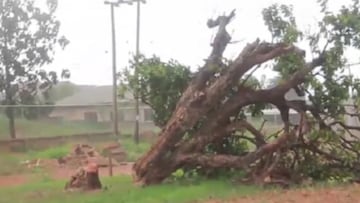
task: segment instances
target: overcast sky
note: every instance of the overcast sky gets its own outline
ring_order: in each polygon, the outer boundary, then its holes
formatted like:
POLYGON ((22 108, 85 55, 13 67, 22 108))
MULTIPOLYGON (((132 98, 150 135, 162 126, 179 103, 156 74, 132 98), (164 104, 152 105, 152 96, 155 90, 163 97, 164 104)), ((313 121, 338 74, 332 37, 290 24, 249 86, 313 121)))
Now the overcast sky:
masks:
MULTIPOLYGON (((210 30, 206 26, 207 19, 237 8, 237 16, 229 28, 234 40, 243 40, 241 43, 230 45, 226 52, 226 56, 232 58, 238 54, 246 42, 251 42, 257 38, 266 39, 270 37, 262 19, 261 10, 265 7, 275 2, 293 4, 298 23, 302 28, 306 28, 310 25, 314 26, 319 15, 319 8, 314 0, 255 0, 249 1, 229 0, 147 0, 146 4, 141 7, 141 39, 140 48, 142 53, 148 56, 155 54, 166 60, 172 58, 195 69, 203 64, 203 60, 209 55, 211 40, 216 30, 210 30)), ((54 62, 47 68, 60 70, 64 68, 71 69, 71 81, 78 84, 86 84, 107 85, 112 83, 110 10, 109 6, 104 4, 104 0, 59 0, 59 6, 56 14, 61 22, 61 32, 71 41, 64 51, 59 50, 56 54, 54 62)), ((117 66, 119 70, 125 67, 135 50, 136 30, 136 6, 122 5, 115 9, 115 17, 117 48, 117 66)), ((260 70, 256 73, 257 77, 264 73, 269 77, 275 75, 268 70, 260 70)), ((331 0, 332 6, 337 7, 341 5, 341 1, 331 0)))

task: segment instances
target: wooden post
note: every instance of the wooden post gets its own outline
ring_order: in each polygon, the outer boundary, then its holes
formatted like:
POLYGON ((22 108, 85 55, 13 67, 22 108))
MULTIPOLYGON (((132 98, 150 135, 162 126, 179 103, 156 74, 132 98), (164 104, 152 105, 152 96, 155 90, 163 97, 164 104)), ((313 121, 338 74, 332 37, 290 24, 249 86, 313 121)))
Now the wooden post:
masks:
POLYGON ((111 150, 108 151, 109 163, 109 176, 112 177, 113 175, 113 171, 112 158, 112 154, 111 150))

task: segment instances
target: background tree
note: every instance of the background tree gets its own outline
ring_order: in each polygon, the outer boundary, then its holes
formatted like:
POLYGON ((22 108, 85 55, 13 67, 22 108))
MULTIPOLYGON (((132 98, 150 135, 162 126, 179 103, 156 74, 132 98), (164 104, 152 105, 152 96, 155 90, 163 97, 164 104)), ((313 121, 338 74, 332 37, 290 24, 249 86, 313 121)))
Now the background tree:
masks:
POLYGON ((72 83, 68 81, 62 81, 57 84, 57 85, 53 87, 49 93, 50 100, 53 102, 56 102, 65 98, 71 96, 77 91, 79 87, 75 84, 72 83))
MULTIPOLYGON (((0 0, 0 19, 1 23, 0 32, 0 52, 1 50, 0 65, 1 69, 0 76, 0 91, 5 92, 6 98, 4 104, 11 105, 6 107, 6 114, 9 120, 10 137, 15 138, 14 108, 10 106, 18 104, 36 104, 34 98, 39 95, 48 96, 48 90, 58 81, 58 77, 56 73, 52 71, 48 72, 39 68, 44 65, 52 62, 57 43, 63 48, 70 42, 64 37, 59 37, 60 22, 56 18, 54 14, 57 7, 57 0, 47 0, 47 9, 41 9, 35 5, 34 0, 0 0)), ((64 70, 60 76, 69 76, 68 71, 64 70)))
MULTIPOLYGON (((166 62, 161 61, 161 59, 155 56, 148 58, 141 56, 139 59, 139 66, 138 70, 139 80, 139 95, 142 102, 150 106, 154 112, 154 122, 159 127, 163 127, 170 117, 176 106, 176 104, 191 78, 191 73, 189 67, 181 64, 174 60, 166 62)), ((136 81, 134 71, 135 64, 133 60, 130 67, 124 70, 121 74, 120 81, 121 79, 120 94, 123 95, 127 90, 135 94, 136 81)))
POLYGON ((351 5, 343 6, 338 12, 328 11, 326 1, 320 1, 322 18, 318 24, 319 29, 313 33, 305 33, 299 30, 291 6, 276 4, 264 9, 262 15, 272 37, 272 44, 258 40, 247 44, 236 58, 231 61, 224 60, 222 55, 231 38, 225 29, 235 15, 234 11, 227 16, 222 16, 207 22, 210 28, 220 26, 212 44, 212 50, 208 59, 200 70, 196 73, 182 93, 173 112, 162 129, 159 139, 147 154, 140 158, 134 165, 135 181, 144 185, 160 183, 179 168, 208 169, 244 170, 249 173, 249 178, 256 183, 263 183, 266 177, 281 178, 297 184, 302 177, 310 177, 318 180, 332 178, 342 179, 356 176, 360 167, 359 138, 354 132, 360 130, 360 126, 351 126, 344 122, 344 117, 349 115, 344 103, 350 100, 349 88, 353 89, 354 95, 358 95, 360 88, 359 80, 344 74, 347 58, 345 50, 351 47, 359 50, 360 21, 359 4, 357 0, 353 0, 351 5), (282 130, 276 133, 266 134, 247 121, 244 112, 249 109, 254 115, 259 114, 269 103, 279 110, 284 125, 282 130), (265 88, 257 81, 251 79, 255 69, 262 68, 265 62, 269 62, 282 79, 273 87, 265 88), (306 89, 306 95, 311 101, 311 105, 301 101, 288 101, 284 95, 291 89, 306 89), (297 111, 301 117, 299 122, 290 124, 289 117, 290 108, 297 111), (231 140, 225 148, 215 146, 225 140, 231 140), (301 48, 294 46, 300 42, 307 42, 308 46, 301 48), (312 56, 311 61, 306 61, 305 55, 312 56), (246 141, 247 148, 242 145, 235 146, 246 141), (228 150, 246 148, 246 150, 228 150))

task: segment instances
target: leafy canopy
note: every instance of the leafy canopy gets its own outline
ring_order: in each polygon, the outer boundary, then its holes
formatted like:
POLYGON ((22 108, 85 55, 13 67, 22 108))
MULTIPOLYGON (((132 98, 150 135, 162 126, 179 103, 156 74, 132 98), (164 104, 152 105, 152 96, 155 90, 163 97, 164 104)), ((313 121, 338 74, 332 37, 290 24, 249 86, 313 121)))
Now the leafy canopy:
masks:
MULTIPOLYGON (((345 112, 342 104, 350 98, 349 91, 351 87, 356 96, 360 89, 359 79, 355 79, 352 75, 345 75, 347 58, 344 51, 351 46, 359 50, 360 22, 360 17, 358 1, 354 0, 350 6, 344 6, 336 13, 328 10, 327 5, 327 0, 319 2, 321 7, 322 19, 318 23, 319 29, 314 33, 305 34, 298 29, 295 18, 292 13, 292 6, 282 5, 275 4, 263 10, 263 17, 266 25, 272 36, 273 40, 277 42, 294 43, 305 41, 309 44, 309 48, 313 57, 318 57, 323 56, 326 60, 325 64, 318 70, 309 75, 304 85, 306 87, 309 97, 315 106, 322 112, 326 112, 331 116, 335 118, 345 112)), ((275 62, 273 70, 279 73, 281 79, 286 79, 298 70, 304 67, 300 58, 292 54, 278 58, 275 62)))
MULTIPOLYGON (((176 106, 177 102, 181 96, 191 78, 191 72, 189 67, 181 64, 174 60, 164 62, 159 58, 155 56, 148 58, 142 56, 138 59, 139 67, 138 65, 139 91, 139 97, 142 102, 150 106, 154 111, 154 121, 157 126, 162 126, 166 124, 176 106)), ((130 67, 124 70, 121 75, 121 84, 120 91, 122 95, 127 91, 134 93, 137 87, 136 83, 135 64, 136 66, 135 60, 133 60, 130 67)))
MULTIPOLYGON (((54 14, 57 7, 57 0, 46 0, 47 6, 44 10, 37 7, 34 0, 0 0, 0 53, 0 93, 7 95, 4 104, 39 104, 48 98, 49 89, 58 82, 59 78, 56 72, 52 71, 48 72, 40 68, 52 62, 58 44, 62 49, 70 42, 64 37, 59 35, 60 22, 57 19, 54 14)), ((63 70, 60 77, 69 77, 69 70, 63 70)))
MULTIPOLYGON (((347 49, 352 48, 359 49, 360 23, 359 0, 353 0, 351 4, 346 6, 342 6, 338 11, 330 11, 327 6, 328 0, 320 0, 319 2, 321 9, 322 18, 318 23, 318 28, 316 32, 305 34, 296 26, 296 21, 292 13, 292 7, 290 6, 276 4, 263 10, 264 20, 272 36, 274 41, 288 43, 307 42, 310 53, 313 58, 317 58, 321 57, 325 59, 325 63, 319 68, 312 71, 307 77, 303 85, 307 90, 307 95, 316 110, 325 117, 334 120, 342 121, 345 115, 352 112, 347 112, 344 104, 356 98, 360 91, 360 80, 352 75, 346 74, 347 64, 349 60, 348 56, 345 54, 347 49), (350 90, 355 94, 349 95, 350 90)), ((345 133, 353 139, 359 139, 348 131, 344 130, 336 132, 328 129, 315 129, 308 138, 313 142, 317 142, 316 149, 328 152, 339 160, 343 160, 340 164, 345 168, 352 168, 354 163, 358 163, 359 151, 359 146, 356 141, 350 141, 346 138, 345 133)), ((349 175, 347 170, 337 170, 325 161, 320 156, 316 156, 311 152, 298 150, 297 155, 303 157, 299 162, 296 170, 318 180, 334 176, 339 177, 349 175)), ((275 62, 273 70, 279 73, 280 77, 276 80, 286 80, 298 70, 304 68, 300 58, 298 58, 294 55, 289 55, 278 58, 275 62)), ((286 158, 291 159, 291 155, 289 154, 286 158)))
MULTIPOLYGON (((354 0, 352 4, 347 6, 343 6, 338 12, 332 12, 327 9, 327 1, 319 1, 322 11, 322 17, 318 24, 318 30, 313 33, 308 33, 299 29, 297 25, 292 6, 286 5, 275 4, 263 9, 263 19, 272 37, 273 42, 281 42, 291 44, 303 42, 307 42, 310 53, 314 58, 323 55, 326 60, 325 65, 309 74, 303 86, 307 89, 307 95, 315 106, 322 112, 326 112, 327 114, 336 118, 343 114, 345 110, 341 104, 346 100, 350 99, 349 90, 352 89, 353 95, 358 95, 360 88, 360 80, 351 75, 345 75, 347 57, 344 55, 346 48, 352 47, 359 48, 360 17, 358 1, 354 0)), ((165 123, 174 109, 179 98, 182 92, 187 85, 191 77, 190 70, 184 66, 172 61, 166 63, 161 61, 158 57, 148 58, 142 57, 140 60, 140 65, 139 69, 141 100, 145 103, 150 105, 154 109, 157 122, 161 126, 165 123)), ((302 58, 295 54, 290 54, 274 60, 273 65, 273 71, 279 73, 279 78, 271 82, 273 86, 287 79, 293 74, 304 67, 302 58)), ((260 81, 252 76, 247 75, 239 81, 238 86, 234 87, 227 97, 230 97, 241 85, 259 89, 264 88, 260 81)), ((134 72, 126 70, 122 77, 123 84, 128 84, 133 91, 135 87, 135 82, 134 72)), ((261 110, 267 107, 265 104, 254 104, 249 106, 246 110, 251 112, 253 116, 261 115, 261 110)), ((221 70, 214 72, 214 78, 221 74, 221 70)), ((241 109, 242 116, 245 109, 241 109)), ((222 68, 227 68, 230 63, 222 68)))

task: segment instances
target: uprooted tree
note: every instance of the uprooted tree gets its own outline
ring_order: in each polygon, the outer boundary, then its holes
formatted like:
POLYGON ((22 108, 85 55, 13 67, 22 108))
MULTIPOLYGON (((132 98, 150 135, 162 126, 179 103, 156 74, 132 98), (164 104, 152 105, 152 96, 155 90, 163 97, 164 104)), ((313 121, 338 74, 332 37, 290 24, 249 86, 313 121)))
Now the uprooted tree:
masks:
MULTIPOLYGON (((144 185, 160 183, 178 169, 213 169, 246 170, 254 182, 261 183, 268 177, 275 178, 277 177, 293 181, 301 175, 319 179, 331 177, 355 177, 360 169, 359 156, 359 126, 352 126, 344 121, 345 116, 359 117, 356 103, 346 103, 350 100, 354 102, 360 90, 360 81, 352 76, 343 74, 347 63, 345 52, 349 47, 360 49, 360 14, 358 0, 353 0, 351 5, 342 7, 338 12, 332 12, 327 9, 327 1, 319 1, 323 16, 315 33, 303 33, 297 27, 291 6, 274 5, 263 10, 264 20, 273 38, 272 44, 258 40, 247 44, 236 58, 231 62, 223 60, 223 52, 232 39, 225 28, 235 16, 234 10, 227 16, 221 16, 214 20, 209 20, 207 24, 209 28, 218 27, 218 32, 212 44, 212 51, 204 65, 193 77, 175 105, 170 117, 162 128, 158 140, 146 154, 137 161, 133 167, 135 182, 144 185), (244 115, 244 111, 258 112, 270 103, 280 111, 284 129, 276 133, 268 134, 249 123, 244 115), (274 71, 278 72, 281 77, 279 84, 269 88, 263 88, 258 85, 252 85, 248 81, 255 69, 262 68, 265 63, 272 66, 274 71), (294 90, 300 95, 306 95, 311 104, 302 101, 288 101, 284 95, 290 90, 294 90), (289 109, 297 111, 301 117, 298 123, 289 122, 289 109), (254 146, 251 150, 233 150, 246 140, 254 146), (296 47, 297 42, 308 42, 309 47, 296 47), (354 93, 349 95, 349 88, 354 93)), ((140 85, 143 80, 140 73, 140 85)))

